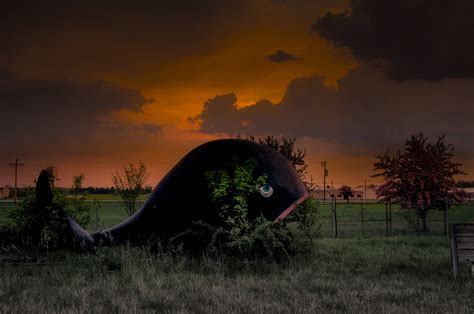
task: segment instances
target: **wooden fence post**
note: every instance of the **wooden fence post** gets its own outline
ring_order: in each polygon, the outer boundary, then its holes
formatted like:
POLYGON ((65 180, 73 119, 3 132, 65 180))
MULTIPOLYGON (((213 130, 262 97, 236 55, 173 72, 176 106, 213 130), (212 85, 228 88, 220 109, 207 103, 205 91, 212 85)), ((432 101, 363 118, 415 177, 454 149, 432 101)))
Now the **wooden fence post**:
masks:
POLYGON ((334 213, 334 201, 335 200, 331 199, 331 234, 333 238, 334 236, 334 219, 333 215, 334 217, 333 211, 334 213))
POLYGON ((334 196, 333 200, 332 205, 333 203, 332 210, 332 223, 333 229, 332 227, 333 234, 333 238, 337 238, 337 223, 336 206, 336 199, 334 196))
POLYGON ((361 214, 361 234, 363 238, 364 236, 364 217, 363 204, 361 200, 360 204, 361 214))
POLYGON ((389 222, 390 236, 393 237, 392 220, 392 208, 391 204, 392 205, 391 201, 389 201, 389 222))
POLYGON ((453 268, 454 278, 457 280, 459 277, 459 263, 457 249, 457 243, 455 237, 455 235, 454 224, 450 224, 449 227, 450 239, 451 251, 451 255, 453 268))
POLYGON ((444 207, 444 235, 447 236, 448 236, 448 209, 449 205, 448 200, 449 199, 445 198, 444 207))

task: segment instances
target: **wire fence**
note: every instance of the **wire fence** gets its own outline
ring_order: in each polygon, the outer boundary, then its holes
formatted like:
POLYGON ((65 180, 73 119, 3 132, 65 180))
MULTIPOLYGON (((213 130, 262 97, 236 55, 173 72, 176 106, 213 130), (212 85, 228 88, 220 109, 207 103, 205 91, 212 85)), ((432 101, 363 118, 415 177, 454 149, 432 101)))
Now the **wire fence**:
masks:
MULTIPOLYGON (((116 199, 102 199, 100 200, 87 200, 86 202, 90 204, 91 209, 90 214, 90 221, 86 228, 90 231, 107 228, 116 224, 128 218, 127 211, 123 201, 116 199)), ((15 205, 12 200, 0 200, 0 226, 9 224, 11 221, 10 213, 14 210, 16 206, 21 206, 21 200, 15 205)), ((137 211, 144 203, 144 200, 136 200, 136 207, 137 211)))
MULTIPOLYGON (((399 203, 383 203, 372 201, 349 202, 335 200, 337 201, 319 202, 318 210, 319 214, 320 236, 337 238, 395 236, 428 234, 433 235, 448 235, 448 223, 459 223, 474 222, 474 202, 458 203, 449 203, 441 209, 428 211, 427 220, 428 232, 420 232, 421 221, 417 217, 415 209, 404 209, 399 203)), ((124 204, 121 200, 97 200, 98 205, 92 208, 90 221, 87 227, 90 231, 106 228, 125 220, 128 216, 124 204)), ((10 223, 9 213, 15 206, 12 201, 6 201, 0 200, 0 226, 10 223)), ((136 209, 141 207, 144 202, 143 200, 137 200, 136 209)))
POLYGON ((462 203, 446 203, 440 208, 430 210, 426 212, 426 222, 427 230, 423 230, 423 221, 420 219, 416 208, 408 208, 399 203, 363 202, 330 201, 320 203, 319 208, 321 229, 320 230, 321 236, 337 238, 340 237, 361 237, 384 236, 415 235, 427 234, 430 235, 448 235, 448 227, 449 223, 459 223, 474 222, 474 203, 470 202, 462 203))

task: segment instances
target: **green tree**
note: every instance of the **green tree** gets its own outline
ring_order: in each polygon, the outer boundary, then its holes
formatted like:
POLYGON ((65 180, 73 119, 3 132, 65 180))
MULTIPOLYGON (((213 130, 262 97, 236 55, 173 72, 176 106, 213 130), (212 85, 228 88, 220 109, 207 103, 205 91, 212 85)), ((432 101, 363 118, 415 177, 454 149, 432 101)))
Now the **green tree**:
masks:
POLYGON ((142 191, 147 180, 148 180, 150 173, 146 170, 146 166, 140 161, 138 167, 136 167, 131 163, 127 166, 122 167, 124 172, 120 173, 116 170, 112 175, 112 180, 116 189, 118 192, 124 203, 126 208, 126 212, 129 216, 133 215, 136 211, 136 200, 138 196, 142 191))
POLYGON ((386 182, 376 189, 377 197, 383 201, 400 202, 405 209, 414 209, 418 218, 422 223, 422 227, 416 226, 417 230, 428 231, 427 215, 430 210, 442 207, 446 201, 462 201, 462 191, 457 188, 454 176, 465 174, 460 168, 461 164, 452 162, 454 147, 444 143, 444 136, 438 137, 437 141, 433 143, 428 142, 428 138, 421 133, 412 136, 406 141, 404 151, 399 151, 392 156, 388 150, 384 155, 375 156, 379 160, 374 163, 374 171, 381 171, 372 177, 382 177, 386 182))
POLYGON ((83 193, 83 187, 82 187, 85 177, 83 173, 79 173, 78 175, 74 176, 73 176, 71 192, 72 194, 77 195, 81 193, 83 193))
POLYGON ((350 197, 354 197, 352 188, 351 187, 346 185, 342 185, 339 189, 339 193, 343 196, 344 200, 346 200, 348 202, 350 197))
POLYGON ((458 186, 456 187, 463 188, 474 188, 474 181, 472 180, 469 181, 459 180, 456 185, 458 186))
POLYGON ((72 182, 71 193, 72 197, 68 198, 68 207, 72 208, 76 213, 82 213, 79 215, 85 215, 86 213, 89 218, 86 220, 89 221, 91 212, 94 212, 95 220, 95 227, 98 227, 99 221, 99 217, 98 212, 101 206, 99 201, 95 198, 92 202, 85 200, 85 194, 89 194, 84 190, 83 185, 85 178, 84 173, 80 173, 73 177, 72 182))

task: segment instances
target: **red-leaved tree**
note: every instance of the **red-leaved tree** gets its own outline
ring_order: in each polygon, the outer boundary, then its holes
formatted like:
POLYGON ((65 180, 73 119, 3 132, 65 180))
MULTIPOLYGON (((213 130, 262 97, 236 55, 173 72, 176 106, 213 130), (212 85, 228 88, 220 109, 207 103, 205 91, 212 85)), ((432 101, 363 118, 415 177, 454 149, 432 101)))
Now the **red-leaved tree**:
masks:
POLYGON ((378 161, 374 163, 374 171, 381 171, 372 177, 383 177, 386 182, 376 189, 377 197, 383 201, 400 202, 405 209, 415 209, 418 217, 422 223, 422 231, 428 231, 427 220, 427 214, 429 210, 442 208, 446 201, 463 201, 463 191, 457 188, 454 176, 465 174, 460 168, 461 164, 452 162, 454 146, 444 143, 444 136, 438 137, 437 141, 433 143, 428 142, 428 138, 421 132, 417 135, 413 135, 406 142, 404 151, 399 151, 391 157, 389 150, 383 155, 375 156, 378 161))

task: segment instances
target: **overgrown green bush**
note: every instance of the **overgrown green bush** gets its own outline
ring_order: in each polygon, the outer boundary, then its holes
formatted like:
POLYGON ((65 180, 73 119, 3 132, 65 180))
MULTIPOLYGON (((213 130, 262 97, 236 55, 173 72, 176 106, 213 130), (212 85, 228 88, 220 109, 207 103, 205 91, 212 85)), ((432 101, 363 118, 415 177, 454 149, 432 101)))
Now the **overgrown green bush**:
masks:
POLYGON ((25 198, 19 206, 14 208, 10 213, 10 217, 13 221, 10 227, 15 237, 14 242, 24 245, 36 247, 44 249, 60 246, 65 242, 68 235, 67 224, 67 216, 71 216, 75 220, 82 225, 87 225, 90 219, 90 213, 93 206, 98 206, 96 203, 90 204, 79 198, 68 198, 60 190, 54 190, 51 203, 47 205, 41 204, 32 188, 27 194, 25 198))
POLYGON ((258 193, 258 188, 267 182, 267 175, 256 177, 254 171, 257 164, 255 159, 249 158, 242 161, 234 156, 224 169, 206 172, 206 176, 210 192, 210 196, 219 211, 220 222, 217 227, 200 221, 194 223, 192 227, 172 239, 171 244, 184 246, 187 240, 191 241, 193 245, 187 245, 197 252, 205 252, 209 254, 218 255, 226 257, 238 257, 250 261, 261 258, 276 260, 285 259, 299 251, 306 250, 308 246, 303 247, 305 241, 301 241, 305 237, 312 240, 315 235, 316 213, 316 203, 312 201, 302 204, 289 218, 279 222, 272 222, 262 216, 253 219, 249 218, 248 200, 254 193, 258 193), (296 229, 289 227, 288 223, 296 225, 296 229))

